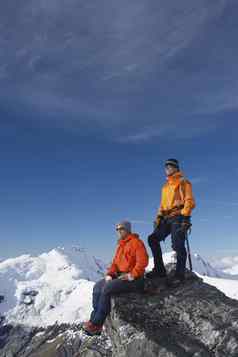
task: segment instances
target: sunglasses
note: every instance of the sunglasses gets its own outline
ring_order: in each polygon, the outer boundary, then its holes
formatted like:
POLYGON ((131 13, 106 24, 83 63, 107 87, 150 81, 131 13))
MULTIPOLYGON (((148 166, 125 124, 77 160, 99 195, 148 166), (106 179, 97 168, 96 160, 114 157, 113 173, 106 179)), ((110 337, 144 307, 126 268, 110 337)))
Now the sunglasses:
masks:
POLYGON ((117 230, 115 231, 122 231, 126 229, 123 227, 119 227, 115 229, 117 230))
POLYGON ((165 165, 165 169, 176 168, 178 168, 176 166, 169 164, 167 165, 165 165))

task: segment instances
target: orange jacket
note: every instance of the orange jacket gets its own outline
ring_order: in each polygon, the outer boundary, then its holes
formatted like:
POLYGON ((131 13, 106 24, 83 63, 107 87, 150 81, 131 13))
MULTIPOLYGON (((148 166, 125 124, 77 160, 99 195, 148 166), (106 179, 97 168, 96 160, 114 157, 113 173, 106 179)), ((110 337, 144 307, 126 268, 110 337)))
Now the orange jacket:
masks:
POLYGON ((195 207, 195 202, 192 191, 192 184, 188 180, 184 178, 183 174, 180 171, 171 176, 168 176, 167 181, 162 188, 161 201, 160 207, 158 211, 158 215, 164 215, 168 214, 170 216, 181 214, 185 216, 190 216, 193 208, 195 207))
POLYGON ((148 255, 144 244, 137 234, 130 234, 124 239, 119 239, 117 249, 112 263, 107 273, 108 275, 113 276, 120 272, 125 273, 130 273, 134 278, 138 278, 143 276, 145 269, 148 264, 148 255))

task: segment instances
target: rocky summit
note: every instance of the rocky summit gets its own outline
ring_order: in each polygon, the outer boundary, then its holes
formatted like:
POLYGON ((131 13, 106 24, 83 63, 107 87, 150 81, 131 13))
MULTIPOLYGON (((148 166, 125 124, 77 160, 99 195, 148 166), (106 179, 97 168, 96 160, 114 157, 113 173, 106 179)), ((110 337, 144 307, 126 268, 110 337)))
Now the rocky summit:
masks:
POLYGON ((152 295, 149 288, 149 294, 132 294, 114 298, 112 302, 113 307, 110 319, 107 325, 107 331, 112 341, 114 357, 127 357, 131 356, 142 357, 213 357, 238 357, 238 302, 227 297, 214 287, 206 284, 195 275, 191 275, 185 283, 173 288, 161 289, 158 282, 158 291, 152 295))
POLYGON ((205 283, 195 275, 190 274, 184 283, 174 286, 167 285, 164 281, 158 280, 147 282, 145 292, 140 294, 133 293, 125 295, 116 296, 112 298, 112 312, 106 323, 105 329, 101 337, 88 337, 81 331, 81 325, 55 325, 45 329, 33 328, 28 328, 21 326, 12 326, 2 323, 0 331, 0 357, 7 357, 59 357, 63 356, 70 357, 143 357, 238 357, 238 301, 230 299, 217 289, 205 283))

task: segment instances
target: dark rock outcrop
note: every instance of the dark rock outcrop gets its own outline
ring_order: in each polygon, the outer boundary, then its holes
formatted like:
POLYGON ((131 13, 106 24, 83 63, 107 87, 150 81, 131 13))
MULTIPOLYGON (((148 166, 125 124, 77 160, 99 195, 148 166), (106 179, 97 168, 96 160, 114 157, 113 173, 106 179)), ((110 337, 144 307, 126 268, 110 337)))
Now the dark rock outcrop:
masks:
POLYGON ((56 324, 45 329, 41 328, 27 328, 19 325, 17 326, 6 325, 0 327, 0 357, 77 357, 81 356, 86 357, 111 357, 111 343, 107 336, 104 334, 100 337, 89 337, 82 333, 81 325, 70 325, 66 324, 58 325, 56 324))
POLYGON ((163 289, 158 289, 158 293, 153 295, 141 294, 132 294, 116 297, 112 300, 112 311, 111 316, 107 323, 107 331, 111 338, 113 346, 113 357, 128 357, 132 356, 141 357, 226 357, 238 357, 238 301, 230 299, 214 287, 206 284, 194 274, 182 285, 175 288, 163 289))

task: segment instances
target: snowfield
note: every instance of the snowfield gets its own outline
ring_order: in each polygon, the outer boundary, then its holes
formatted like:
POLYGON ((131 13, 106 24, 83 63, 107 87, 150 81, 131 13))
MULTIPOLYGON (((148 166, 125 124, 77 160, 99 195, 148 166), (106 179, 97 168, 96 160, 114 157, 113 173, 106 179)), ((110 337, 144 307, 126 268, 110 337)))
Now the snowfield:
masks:
POLYGON ((203 280, 206 283, 210 285, 214 286, 221 291, 227 296, 233 299, 234 299, 238 300, 238 280, 234 280, 217 278, 213 278, 205 276, 200 276, 203 280))
POLYGON ((23 323, 28 325, 45 326, 53 324, 57 321, 60 323, 67 322, 79 322, 88 318, 91 308, 91 298, 94 282, 103 276, 105 269, 105 265, 99 260, 94 257, 90 257, 86 252, 77 248, 73 248, 67 252, 62 248, 58 248, 37 257, 32 257, 28 255, 24 255, 14 259, 8 259, 0 263, 0 295, 4 296, 4 299, 0 305, 0 314, 5 316, 8 321, 12 323, 23 323))
MULTIPOLYGON (((54 249, 47 253, 34 257, 26 255, 0 262, 0 315, 5 317, 6 320, 11 323, 20 323, 31 326, 47 326, 56 323, 77 323, 89 318, 91 312, 92 300, 92 291, 95 281, 99 280, 105 273, 106 266, 101 260, 87 254, 87 252, 77 247, 73 247, 69 249, 61 248, 54 249)), ((194 270, 205 282, 218 288, 228 296, 238 300, 238 278, 215 268, 198 254, 194 254, 192 258, 194 270)), ((176 262, 176 256, 173 251, 163 254, 165 263, 176 262)), ((147 270, 151 270, 154 264, 151 258, 147 270)))

